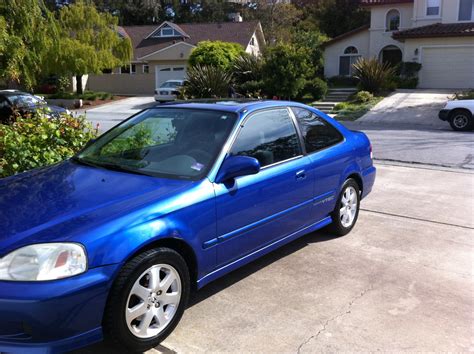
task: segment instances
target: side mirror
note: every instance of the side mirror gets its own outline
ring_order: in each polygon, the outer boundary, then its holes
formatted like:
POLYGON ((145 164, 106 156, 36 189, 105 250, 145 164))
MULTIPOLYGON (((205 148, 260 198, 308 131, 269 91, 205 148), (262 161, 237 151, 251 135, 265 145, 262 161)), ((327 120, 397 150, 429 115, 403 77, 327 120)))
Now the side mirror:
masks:
POLYGON ((241 176, 256 174, 260 171, 260 164, 258 160, 254 158, 246 156, 230 156, 225 159, 217 175, 216 179, 216 183, 221 183, 235 178, 241 176))

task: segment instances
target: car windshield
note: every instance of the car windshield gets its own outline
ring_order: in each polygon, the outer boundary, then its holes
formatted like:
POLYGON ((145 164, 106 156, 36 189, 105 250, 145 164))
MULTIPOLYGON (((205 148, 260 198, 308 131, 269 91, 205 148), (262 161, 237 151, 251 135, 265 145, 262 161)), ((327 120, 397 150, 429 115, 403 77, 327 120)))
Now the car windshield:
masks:
POLYGON ((157 108, 147 110, 124 122, 103 135, 95 142, 72 159, 77 162, 103 168, 118 170, 147 175, 169 178, 176 178, 197 180, 202 178, 209 171, 235 123, 237 116, 233 113, 200 109, 172 108, 157 108))
POLYGON ((181 85, 181 82, 175 81, 168 81, 164 83, 159 87, 162 88, 175 88, 181 85))
POLYGON ((45 102, 40 99, 32 95, 22 94, 18 94, 20 95, 12 95, 8 96, 8 98, 12 103, 14 106, 21 107, 30 107, 34 106, 43 105, 44 103, 45 102))

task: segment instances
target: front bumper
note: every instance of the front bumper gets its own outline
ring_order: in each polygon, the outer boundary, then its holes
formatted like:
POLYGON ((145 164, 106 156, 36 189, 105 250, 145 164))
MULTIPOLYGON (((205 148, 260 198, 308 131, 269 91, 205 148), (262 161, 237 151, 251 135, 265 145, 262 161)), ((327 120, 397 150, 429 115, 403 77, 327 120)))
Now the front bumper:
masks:
POLYGON ((0 352, 13 353, 51 353, 68 351, 102 340, 101 324, 108 293, 114 277, 120 266, 117 264, 91 269, 85 273, 71 278, 53 281, 41 282, 12 282, 0 281, 0 352))
POLYGON ((438 115, 440 120, 447 121, 449 117, 450 110, 448 109, 442 109, 439 113, 438 115))

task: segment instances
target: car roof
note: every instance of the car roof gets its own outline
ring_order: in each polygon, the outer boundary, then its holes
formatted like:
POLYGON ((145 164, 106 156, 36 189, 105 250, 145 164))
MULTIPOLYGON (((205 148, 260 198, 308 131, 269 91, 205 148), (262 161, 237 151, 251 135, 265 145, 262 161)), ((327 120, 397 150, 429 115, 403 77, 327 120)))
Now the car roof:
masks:
POLYGON ((242 112, 248 112, 260 109, 275 107, 298 106, 304 107, 304 105, 300 103, 290 101, 270 100, 254 100, 250 99, 242 100, 225 99, 225 100, 220 99, 212 100, 205 99, 203 100, 179 101, 157 105, 156 104, 155 108, 170 107, 196 109, 202 109, 224 111, 239 113, 242 112))

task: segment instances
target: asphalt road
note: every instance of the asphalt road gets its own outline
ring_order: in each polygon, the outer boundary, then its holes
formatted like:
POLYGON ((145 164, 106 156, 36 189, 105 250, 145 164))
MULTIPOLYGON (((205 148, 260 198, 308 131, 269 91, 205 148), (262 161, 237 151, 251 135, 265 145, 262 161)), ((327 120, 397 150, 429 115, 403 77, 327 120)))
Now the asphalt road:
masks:
MULTIPOLYGON (((474 281, 474 174, 472 160, 474 135, 470 133, 455 133, 441 126, 413 122, 379 121, 380 114, 370 121, 346 124, 352 128, 363 130, 371 137, 377 162, 378 174, 373 192, 363 201, 358 223, 352 232, 345 237, 335 238, 323 231, 310 234, 210 284, 195 294, 178 327, 160 347, 149 352, 212 353, 270 352, 403 351, 474 351, 472 329, 474 325, 473 305, 474 281)), ((76 353, 110 353, 115 352, 99 343, 76 353)), ((406 106, 402 113, 409 114, 410 108, 406 106)), ((425 110, 416 108, 417 115, 425 110)))
POLYGON ((446 102, 453 92, 444 90, 398 90, 382 101, 364 116, 355 122, 342 122, 351 129, 362 130, 368 135, 372 142, 375 159, 390 162, 403 162, 413 164, 426 164, 434 166, 467 169, 474 169, 474 132, 456 132, 450 129, 449 123, 439 120, 438 113, 444 106, 446 102))

